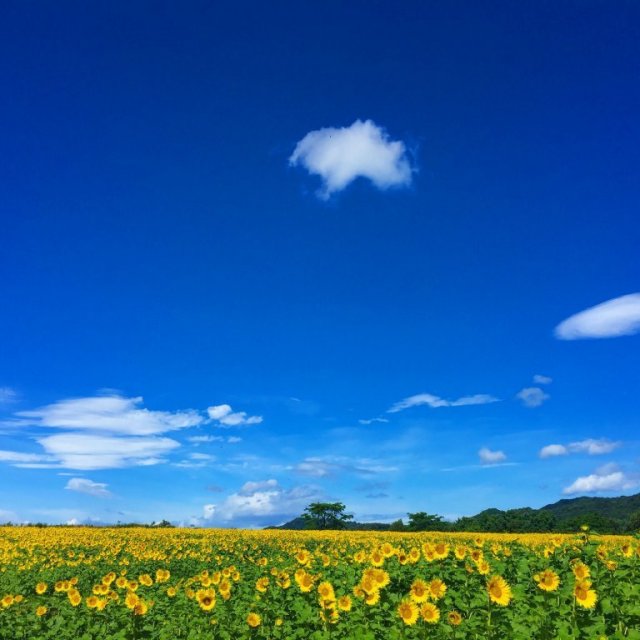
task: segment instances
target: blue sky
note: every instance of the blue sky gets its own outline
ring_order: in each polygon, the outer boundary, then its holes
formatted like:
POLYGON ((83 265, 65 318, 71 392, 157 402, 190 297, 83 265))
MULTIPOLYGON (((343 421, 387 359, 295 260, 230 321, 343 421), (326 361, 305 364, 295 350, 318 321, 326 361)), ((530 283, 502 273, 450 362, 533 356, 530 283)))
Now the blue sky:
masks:
POLYGON ((347 3, 91 3, 9 3, 0 30, 1 125, 0 344, 0 520, 54 522, 160 520, 216 526, 258 526, 281 523, 315 500, 341 500, 359 520, 391 520, 419 510, 454 517, 489 507, 541 506, 567 496, 629 494, 639 491, 640 339, 640 175, 640 7, 634 2, 347 3))

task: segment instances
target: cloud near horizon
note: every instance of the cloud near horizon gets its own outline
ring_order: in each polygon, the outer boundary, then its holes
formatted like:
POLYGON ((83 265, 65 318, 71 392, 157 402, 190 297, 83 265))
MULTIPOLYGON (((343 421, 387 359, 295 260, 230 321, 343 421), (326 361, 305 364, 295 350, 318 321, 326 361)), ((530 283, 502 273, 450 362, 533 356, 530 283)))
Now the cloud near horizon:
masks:
POLYGON ((563 340, 594 339, 616 337, 637 334, 640 330, 640 293, 633 293, 609 300, 573 315, 557 325, 554 331, 556 338, 563 340))
POLYGON ((608 491, 620 491, 632 489, 640 485, 640 480, 636 477, 631 476, 618 469, 617 465, 611 464, 597 469, 596 472, 587 476, 578 477, 570 486, 563 488, 563 494, 568 495, 579 493, 594 493, 608 491))
POLYGON ((499 398, 486 394, 477 394, 469 396, 464 396, 453 401, 447 400, 435 395, 426 393, 423 393, 408 397, 394 404, 391 408, 387 410, 387 413, 396 413, 412 407, 427 405, 432 408, 449 407, 480 405, 488 404, 500 401, 499 398))
POLYGON ((368 178, 378 189, 407 186, 411 183, 413 170, 408 159, 405 144, 401 141, 392 141, 383 129, 370 120, 356 120, 351 126, 339 128, 328 127, 309 132, 297 144, 289 160, 291 166, 302 165, 310 174, 320 176, 323 184, 317 194, 321 199, 328 200, 332 194, 343 190, 358 177, 368 178))

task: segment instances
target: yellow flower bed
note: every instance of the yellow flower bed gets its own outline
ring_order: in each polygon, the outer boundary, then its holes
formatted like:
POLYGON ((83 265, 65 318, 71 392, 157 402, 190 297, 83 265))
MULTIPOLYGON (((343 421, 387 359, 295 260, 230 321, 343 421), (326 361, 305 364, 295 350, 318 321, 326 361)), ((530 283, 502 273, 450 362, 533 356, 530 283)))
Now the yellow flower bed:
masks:
POLYGON ((511 640, 600 638, 640 640, 640 540, 627 537, 597 536, 584 532, 575 536, 543 535, 257 531, 194 529, 0 527, 0 636, 1 640, 65 639, 220 639, 391 640, 395 638, 472 639, 490 638, 511 640))

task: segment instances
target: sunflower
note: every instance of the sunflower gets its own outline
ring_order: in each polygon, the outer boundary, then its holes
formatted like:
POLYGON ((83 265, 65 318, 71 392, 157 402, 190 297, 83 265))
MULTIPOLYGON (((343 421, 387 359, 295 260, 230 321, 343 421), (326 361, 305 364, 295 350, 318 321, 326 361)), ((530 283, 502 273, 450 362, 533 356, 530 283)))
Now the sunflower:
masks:
POLYGON ((591 589, 591 582, 587 580, 581 580, 576 583, 574 589, 574 596, 577 604, 582 607, 588 609, 592 609, 595 605, 597 601, 597 595, 595 590, 591 589))
POLYGON ((14 596, 12 595, 7 595, 2 598, 1 603, 4 608, 6 608, 14 604, 14 596))
POLYGON ((491 601, 501 606, 507 606, 512 598, 512 594, 510 586, 507 583, 502 576, 492 576, 487 583, 487 590, 491 601))
POLYGON ((176 596, 177 592, 176 588, 172 586, 173 587, 168 587, 166 591, 167 596, 172 598, 176 596))
POLYGON ((380 593, 378 589, 370 593, 365 592, 364 600, 367 605, 372 606, 377 604, 380 600, 380 593))
POLYGON ((451 611, 447 616, 448 621, 450 625, 455 626, 456 626, 460 625, 462 621, 462 617, 460 613, 456 611, 451 611))
POLYGON ((301 591, 306 593, 311 591, 313 587, 314 582, 314 578, 312 575, 305 572, 304 574, 299 577, 296 574, 296 581, 301 591))
POLYGON ((93 608, 97 608, 98 602, 99 599, 94 595, 87 597, 85 603, 87 607, 93 609, 93 608))
POLYGON ((125 606, 129 609, 134 609, 135 607, 138 603, 140 599, 135 593, 131 592, 129 592, 126 597, 125 600, 125 606))
POLYGON ((152 586, 153 584, 153 580, 149 574, 141 574, 138 579, 139 583, 145 586, 152 586))
POLYGON ((337 606, 339 610, 346 612, 350 611, 352 607, 352 601, 349 595, 345 595, 338 598, 337 602, 337 606))
POLYGON ((133 613, 138 616, 142 616, 146 614, 148 610, 148 604, 142 600, 139 600, 139 601, 133 609, 133 613))
POLYGON ((318 593, 321 601, 331 601, 335 600, 335 596, 334 589, 330 582, 324 581, 318 585, 318 593))
POLYGON ((590 570, 588 566, 581 562, 576 562, 572 568, 574 575, 578 581, 583 581, 589 578, 590 574, 590 570))
POLYGON ((260 577, 256 582, 256 587, 255 585, 256 590, 262 593, 266 593, 269 583, 269 578, 267 577, 260 577))
POLYGON ((197 591, 196 596, 196 600, 198 601, 200 608, 204 611, 210 611, 214 608, 216 604, 216 600, 215 591, 212 589, 202 589, 197 591))
POLYGON ((45 606, 38 606, 35 613, 39 617, 45 616, 48 611, 48 608, 45 606))
POLYGON ((47 584, 43 582, 40 582, 36 585, 35 590, 38 595, 40 595, 44 594, 47 590, 47 584))
POLYGON ((439 600, 445 595, 447 588, 446 584, 441 580, 436 578, 431 581, 428 586, 429 592, 430 597, 435 600, 439 600))
POLYGON ((403 621, 407 625, 414 625, 417 621, 419 613, 419 610, 416 604, 409 600, 405 600, 401 602, 397 609, 398 614, 403 621))
POLYGON ((560 583, 560 579, 557 573, 550 569, 545 569, 542 573, 534 575, 534 579, 537 583, 539 588, 545 591, 551 592, 557 590, 560 583))
POLYGON ((429 602, 425 602, 420 609, 420 615, 424 621, 430 624, 436 624, 440 618, 440 611, 434 604, 429 602))
POLYGON ((126 587, 128 582, 126 578, 127 577, 121 576, 116 579, 115 583, 117 587, 121 589, 126 587))
POLYGON ((425 602, 429 597, 429 592, 427 583, 420 579, 415 579, 412 584, 409 593, 411 600, 417 603, 421 603, 425 602))
POLYGON ((68 598, 72 606, 76 607, 77 606, 82 602, 82 597, 79 592, 75 589, 73 589, 68 592, 68 598))
POLYGON ((247 616, 246 621, 249 626, 253 628, 260 626, 262 620, 260 615, 254 612, 250 612, 247 616))

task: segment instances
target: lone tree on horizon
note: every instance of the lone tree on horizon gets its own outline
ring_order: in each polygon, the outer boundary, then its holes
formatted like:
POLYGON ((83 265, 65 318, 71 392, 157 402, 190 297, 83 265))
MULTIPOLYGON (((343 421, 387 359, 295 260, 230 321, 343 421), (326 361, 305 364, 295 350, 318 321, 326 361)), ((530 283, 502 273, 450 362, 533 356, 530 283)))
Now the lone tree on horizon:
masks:
POLYGON ((322 530, 333 529, 345 529, 347 522, 354 517, 345 513, 346 506, 340 502, 333 503, 323 502, 316 502, 310 504, 305 510, 302 517, 305 518, 306 529, 318 529, 322 530))

